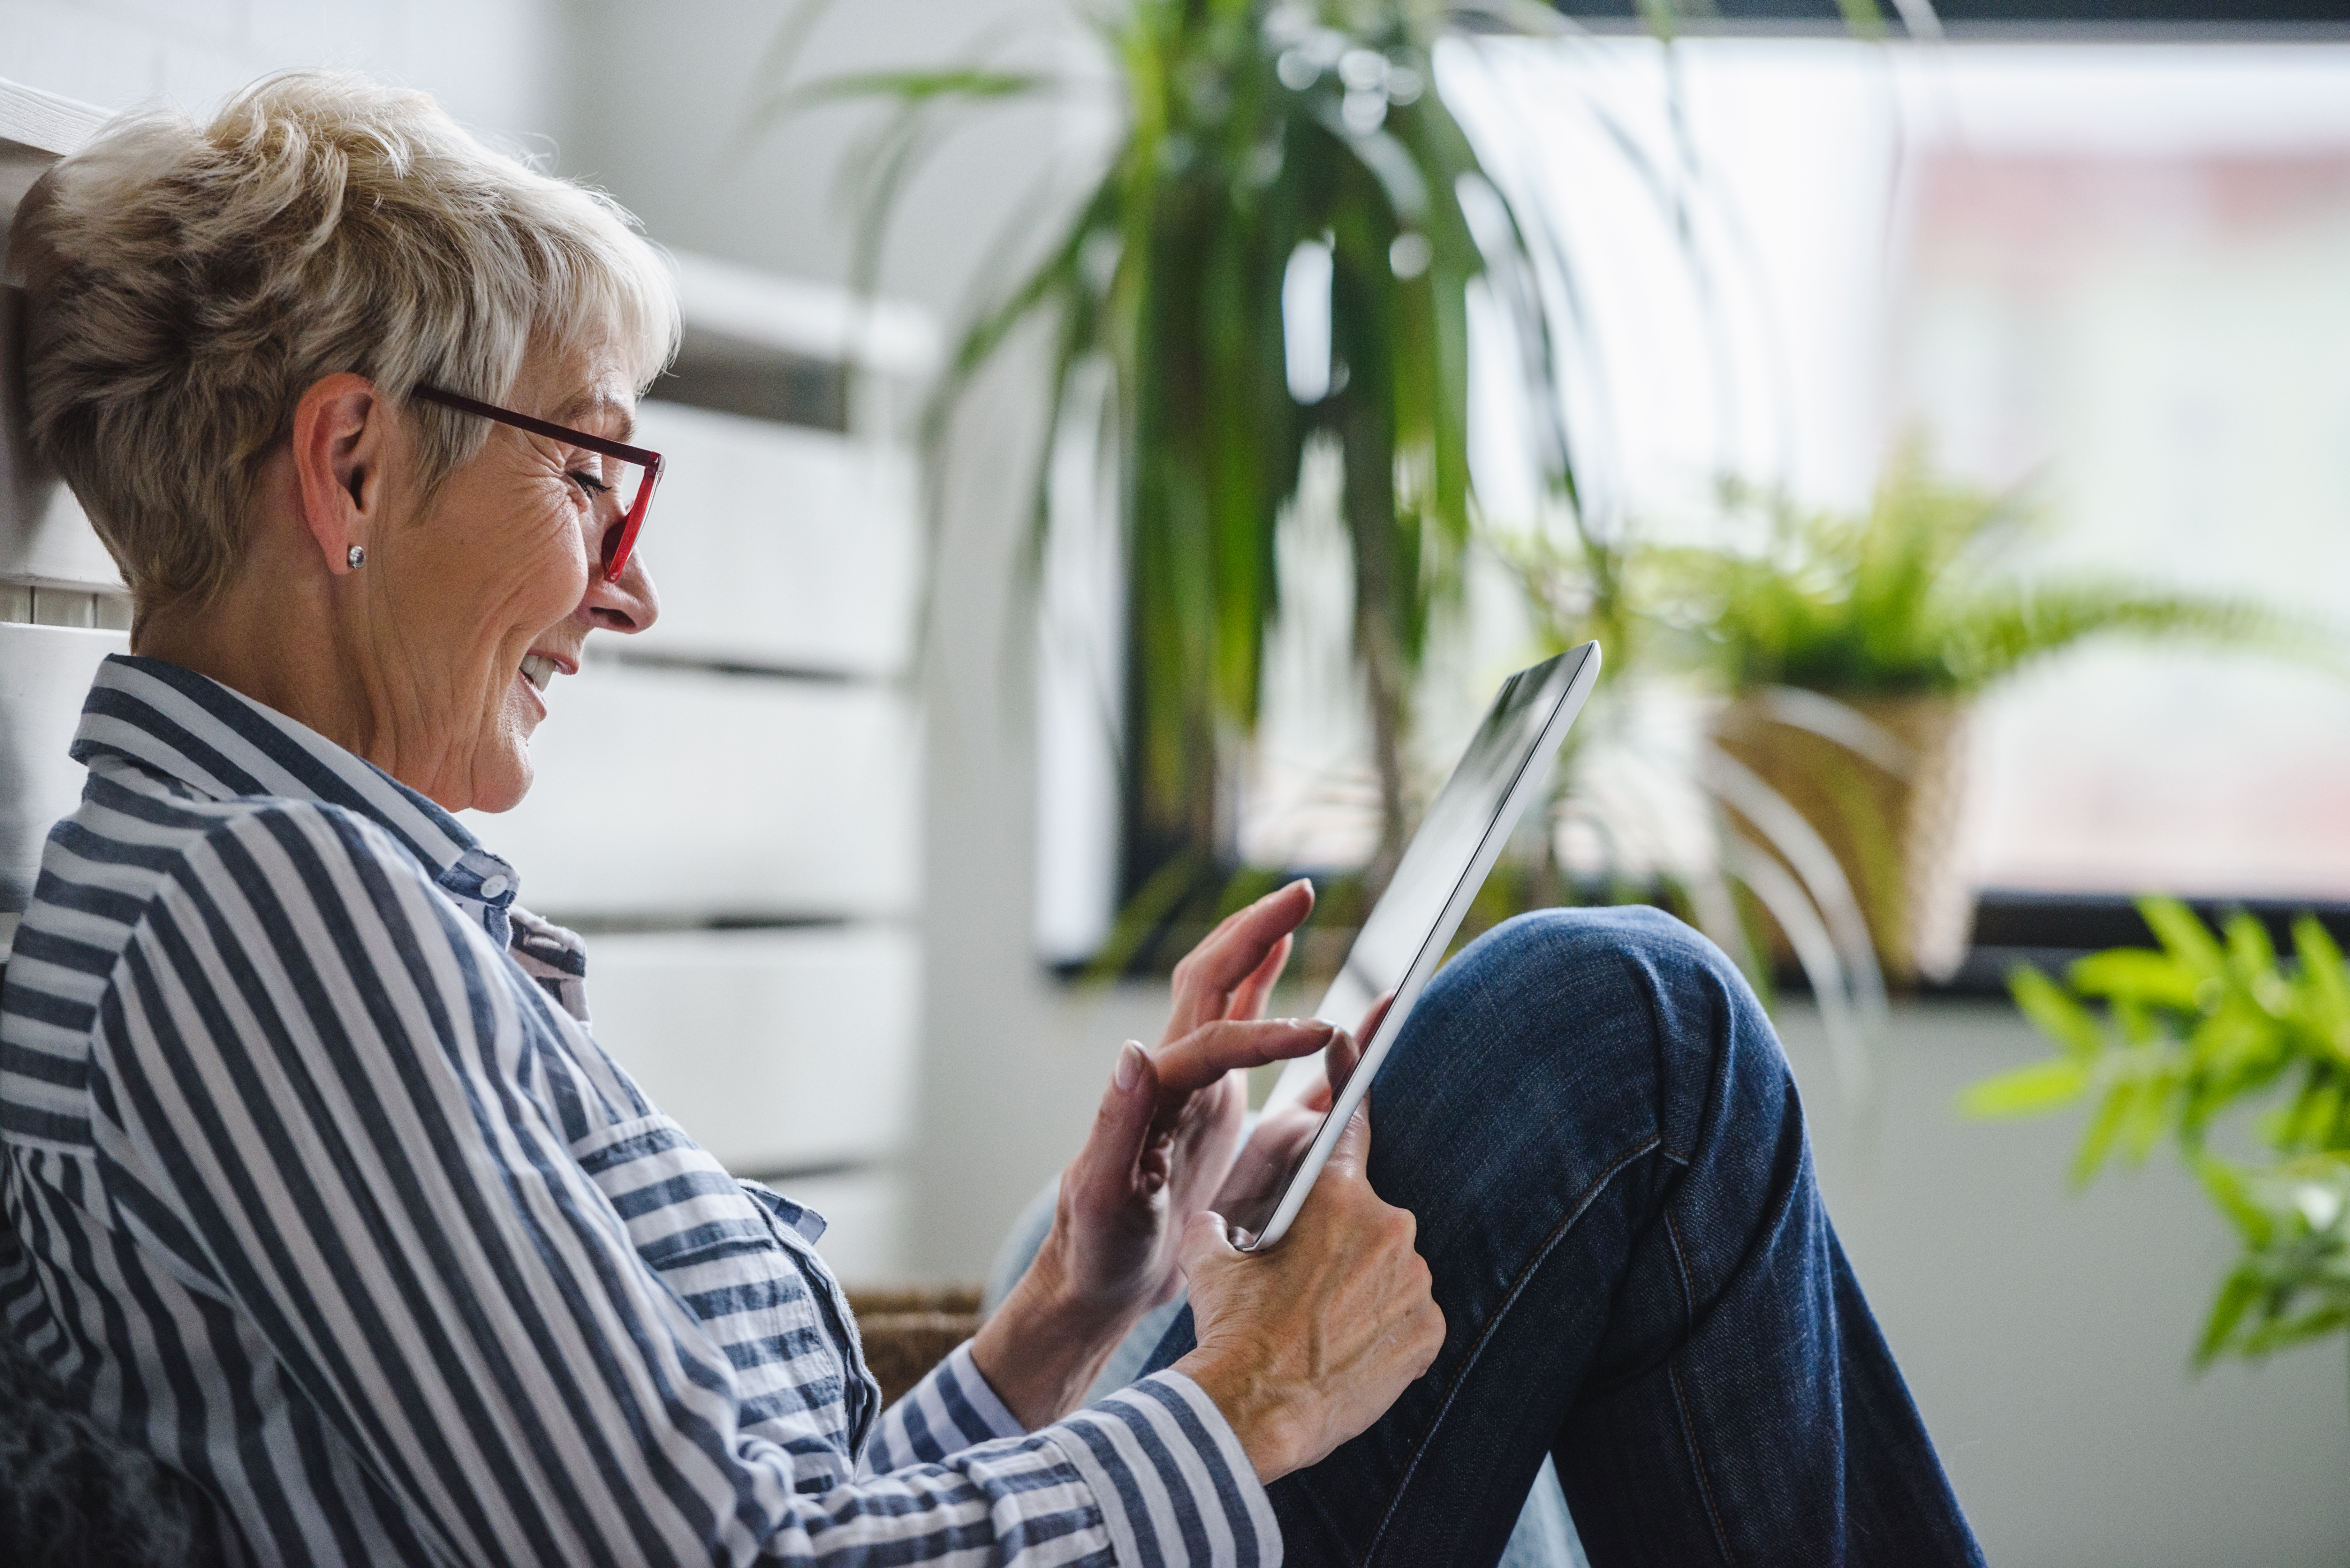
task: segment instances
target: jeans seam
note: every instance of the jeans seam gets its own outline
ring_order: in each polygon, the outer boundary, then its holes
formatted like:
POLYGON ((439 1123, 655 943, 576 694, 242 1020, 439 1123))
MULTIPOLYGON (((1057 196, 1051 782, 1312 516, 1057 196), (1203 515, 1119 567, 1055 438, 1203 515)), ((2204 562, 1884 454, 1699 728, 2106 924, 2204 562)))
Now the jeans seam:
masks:
POLYGON ((1448 1389, 1430 1425, 1418 1444, 1362 1560, 1366 1566, 1376 1560, 1387 1531, 1408 1491, 1420 1459, 1427 1452, 1457 1398, 1461 1386, 1535 1272, 1607 1184, 1627 1166, 1662 1147, 1661 1135, 1653 1134, 1607 1166, 1570 1205, 1567 1212, 1537 1249, 1511 1287, 1448 1389))
POLYGON ((1687 1254, 1678 1232, 1669 1202, 1660 1211, 1673 1254, 1676 1272, 1683 1290, 1684 1314, 1688 1334, 1693 1334, 1696 1329, 1697 1313, 1694 1286, 1688 1262, 1687 1254))
POLYGON ((1734 1565, 1735 1559, 1727 1538, 1726 1530, 1715 1500, 1678 1367, 1669 1360, 1666 1369, 1682 1426, 1698 1486, 1724 1563, 1734 1565))
MULTIPOLYGON (((1725 1527, 1715 1501, 1695 1424, 1677 1367, 1669 1355, 1666 1369, 1682 1426, 1699 1490, 1725 1563, 1733 1562, 1725 1527)), ((1683 1288, 1685 1318, 1694 1334, 1697 1317, 1694 1285, 1687 1255, 1669 1203, 1661 1211, 1679 1278, 1683 1288)))

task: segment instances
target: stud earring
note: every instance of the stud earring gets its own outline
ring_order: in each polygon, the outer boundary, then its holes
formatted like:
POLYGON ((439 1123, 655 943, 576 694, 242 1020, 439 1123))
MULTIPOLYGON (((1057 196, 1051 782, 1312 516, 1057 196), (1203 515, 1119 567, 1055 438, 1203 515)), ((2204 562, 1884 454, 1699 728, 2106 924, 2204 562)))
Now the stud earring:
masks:
POLYGON ((348 565, 354 572, 363 566, 367 554, 361 545, 354 544, 349 546, 347 555, 348 565))

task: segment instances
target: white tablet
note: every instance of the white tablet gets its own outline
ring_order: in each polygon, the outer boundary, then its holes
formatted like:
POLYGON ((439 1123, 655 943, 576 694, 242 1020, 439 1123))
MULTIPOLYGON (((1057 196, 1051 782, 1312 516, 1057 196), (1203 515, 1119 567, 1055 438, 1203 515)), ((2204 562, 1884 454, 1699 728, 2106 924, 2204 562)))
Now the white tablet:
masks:
MULTIPOLYGON (((1381 996, 1395 993, 1391 1006, 1334 1102, 1244 1251, 1262 1251, 1277 1243, 1291 1225, 1348 1120, 1360 1103, 1528 803, 1543 784, 1557 751, 1597 678, 1601 661, 1598 643, 1588 642, 1510 677, 1416 833, 1315 1015, 1352 1030, 1381 996)), ((1290 1062, 1264 1107, 1270 1111, 1304 1096, 1322 1071, 1319 1055, 1290 1062)), ((1247 1228, 1253 1214, 1229 1218, 1247 1228)))

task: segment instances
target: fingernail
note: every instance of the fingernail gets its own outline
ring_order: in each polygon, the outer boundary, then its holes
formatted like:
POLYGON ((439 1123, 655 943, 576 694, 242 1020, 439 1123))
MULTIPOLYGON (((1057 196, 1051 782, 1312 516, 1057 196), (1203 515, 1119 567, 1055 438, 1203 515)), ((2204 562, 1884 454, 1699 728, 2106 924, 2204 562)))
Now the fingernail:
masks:
POLYGON ((1142 1049, 1139 1042, 1130 1040, 1122 1046, 1114 1072, 1114 1083, 1120 1091, 1129 1091, 1136 1085, 1140 1075, 1142 1049))

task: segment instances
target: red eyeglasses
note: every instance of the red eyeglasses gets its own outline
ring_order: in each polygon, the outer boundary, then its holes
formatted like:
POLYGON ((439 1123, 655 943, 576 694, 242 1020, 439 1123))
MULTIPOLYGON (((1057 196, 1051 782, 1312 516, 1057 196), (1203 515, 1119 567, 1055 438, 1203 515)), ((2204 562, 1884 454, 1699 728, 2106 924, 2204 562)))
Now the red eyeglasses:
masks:
POLYGON ((596 475, 576 475, 588 484, 595 496, 624 493, 629 484, 628 468, 637 469, 633 497, 625 503, 625 512, 605 531, 601 543, 602 569, 607 583, 618 583, 631 556, 660 474, 662 460, 660 453, 550 422, 427 385, 413 387, 411 396, 583 449, 606 460, 596 475))

